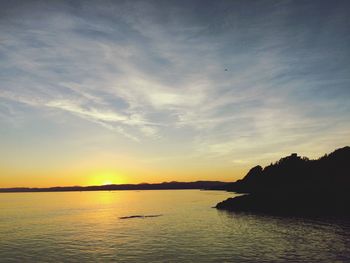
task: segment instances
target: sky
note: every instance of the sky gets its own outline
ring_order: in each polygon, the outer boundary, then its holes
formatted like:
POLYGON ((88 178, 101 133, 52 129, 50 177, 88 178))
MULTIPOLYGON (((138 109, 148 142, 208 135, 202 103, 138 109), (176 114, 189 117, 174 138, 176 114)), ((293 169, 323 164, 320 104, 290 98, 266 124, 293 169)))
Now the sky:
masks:
POLYGON ((294 152, 312 158, 317 158, 340 147, 350 145, 350 1, 233 1, 29 1, 0 1, 0 187, 26 186, 34 187, 175 181, 214 180, 233 181, 244 176, 251 167, 259 164, 264 166, 294 152))

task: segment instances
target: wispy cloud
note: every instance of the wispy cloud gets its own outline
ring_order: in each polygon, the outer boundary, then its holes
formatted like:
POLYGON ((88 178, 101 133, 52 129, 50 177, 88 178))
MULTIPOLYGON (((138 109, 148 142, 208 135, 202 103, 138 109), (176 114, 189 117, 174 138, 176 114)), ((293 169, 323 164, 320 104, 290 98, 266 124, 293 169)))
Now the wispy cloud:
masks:
MULTIPOLYGON (((236 1, 216 5, 194 1, 188 4, 172 2, 165 6, 157 2, 105 2, 101 4, 91 1, 74 5, 69 2, 43 5, 31 1, 24 7, 6 6, 9 15, 1 17, 0 34, 0 97, 35 107, 61 111, 92 122, 114 131, 134 141, 143 142, 149 140, 190 143, 193 151, 184 155, 217 156, 242 163, 242 157, 254 156, 287 151, 297 145, 302 148, 308 146, 310 141, 317 143, 323 138, 329 138, 341 130, 349 130, 349 63, 349 20, 341 6, 330 9, 325 6, 317 7, 285 1, 277 4, 273 1, 264 5, 257 1, 236 1), (299 9, 305 10, 303 14, 297 14, 299 9), (317 12, 319 16, 311 16, 311 12, 317 12), (201 12, 194 13, 195 8, 201 12)), ((343 133, 343 143, 348 141, 343 133)))

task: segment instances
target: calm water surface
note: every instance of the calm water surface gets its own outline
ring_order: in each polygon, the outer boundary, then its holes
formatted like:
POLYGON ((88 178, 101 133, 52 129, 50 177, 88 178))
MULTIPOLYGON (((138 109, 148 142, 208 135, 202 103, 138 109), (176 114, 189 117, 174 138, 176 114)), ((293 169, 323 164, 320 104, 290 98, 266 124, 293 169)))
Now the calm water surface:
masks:
POLYGON ((211 208, 218 202, 233 195, 232 193, 213 191, 182 190, 160 191, 63 192, 51 193, 16 193, 0 194, 0 262, 181 262, 283 262, 287 261, 298 262, 350 262, 350 223, 349 219, 315 218, 288 218, 236 213, 221 212, 211 208), (118 219, 119 217, 137 215, 150 215, 160 213, 164 216, 149 218, 118 219))

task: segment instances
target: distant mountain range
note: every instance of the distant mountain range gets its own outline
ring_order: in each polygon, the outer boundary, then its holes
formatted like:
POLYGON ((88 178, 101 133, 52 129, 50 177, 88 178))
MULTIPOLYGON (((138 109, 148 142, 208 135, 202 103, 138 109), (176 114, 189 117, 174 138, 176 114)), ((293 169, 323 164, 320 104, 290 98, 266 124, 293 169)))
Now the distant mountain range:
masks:
POLYGON ((79 186, 61 187, 39 188, 26 188, 22 187, 14 188, 0 188, 0 193, 3 192, 47 192, 70 191, 94 191, 109 190, 107 191, 116 190, 156 190, 179 189, 200 189, 221 188, 228 184, 227 182, 213 181, 197 181, 195 182, 167 182, 151 184, 146 183, 138 184, 122 184, 116 185, 116 184, 97 186, 85 186, 87 187, 79 186))
POLYGON ((227 184, 223 189, 240 193, 246 193, 246 195, 230 198, 218 204, 216 208, 220 209, 238 211, 268 212, 294 214, 350 214, 350 146, 335 150, 335 151, 316 160, 310 160, 305 157, 301 157, 294 153, 287 157, 280 159, 279 161, 264 168, 257 166, 251 169, 244 178, 233 183, 227 184))

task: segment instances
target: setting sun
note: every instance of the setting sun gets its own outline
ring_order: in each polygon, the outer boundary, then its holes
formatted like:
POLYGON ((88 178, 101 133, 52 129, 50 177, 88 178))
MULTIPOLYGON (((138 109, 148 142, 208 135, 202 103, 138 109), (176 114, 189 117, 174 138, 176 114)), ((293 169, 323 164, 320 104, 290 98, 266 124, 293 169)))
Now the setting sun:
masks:
POLYGON ((101 184, 104 185, 109 185, 113 184, 112 181, 108 180, 105 181, 101 184))
POLYGON ((126 182, 123 179, 123 177, 119 172, 115 171, 99 171, 97 172, 93 172, 90 178, 88 185, 105 185, 118 184, 122 184, 126 182))

